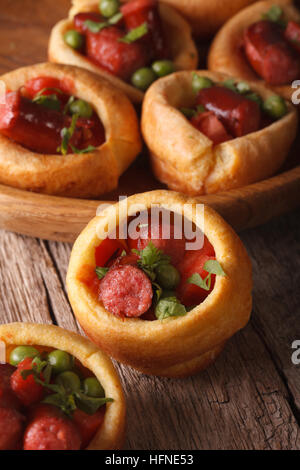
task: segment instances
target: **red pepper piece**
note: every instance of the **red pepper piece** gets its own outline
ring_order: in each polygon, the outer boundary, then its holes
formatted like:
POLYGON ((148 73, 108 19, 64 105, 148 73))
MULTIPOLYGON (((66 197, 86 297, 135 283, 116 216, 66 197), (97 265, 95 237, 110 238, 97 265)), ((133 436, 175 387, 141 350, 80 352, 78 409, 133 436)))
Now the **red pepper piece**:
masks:
POLYGON ((293 21, 289 21, 285 30, 285 37, 297 52, 300 52, 300 25, 297 23, 293 21))
POLYGON ((204 113, 199 113, 191 119, 191 122, 194 127, 204 134, 210 139, 212 140, 215 145, 219 144, 232 139, 232 137, 226 130, 222 123, 213 112, 202 112, 204 113))
POLYGON ((119 77, 125 80, 128 80, 136 70, 146 65, 147 61, 146 53, 142 44, 135 42, 129 44, 118 41, 124 37, 124 32, 116 27, 110 27, 104 29, 98 33, 93 33, 87 30, 86 41, 86 52, 88 57, 99 66, 110 73, 119 77))
MULTIPOLYGON (((29 406, 42 400, 44 393, 44 387, 41 385, 35 382, 33 375, 29 375, 25 380, 23 377, 22 372, 32 369, 33 358, 25 358, 18 366, 14 373, 12 375, 10 381, 12 390, 19 399, 24 406, 29 406)), ((40 374, 40 379, 43 380, 42 374, 40 374)))
POLYGON ((208 295, 213 289, 215 281, 215 275, 212 275, 211 280, 211 287, 209 291, 203 289, 193 284, 187 283, 187 281, 194 273, 198 273, 204 280, 208 273, 203 268, 207 261, 216 259, 214 249, 205 235, 203 247, 199 250, 194 250, 186 251, 185 255, 181 262, 177 267, 181 276, 181 282, 177 289, 177 293, 178 297, 183 304, 188 307, 200 304, 208 295))
POLYGON ((147 42, 149 47, 153 50, 153 58, 158 59, 168 58, 169 53, 161 23, 158 7, 158 2, 155 0, 134 0, 127 3, 121 7, 121 11, 123 14, 125 24, 127 29, 131 30, 136 28, 144 23, 146 23, 148 27, 148 33, 141 39, 147 42))
POLYGON ((81 448, 85 449, 93 438, 102 425, 104 418, 106 408, 107 407, 103 406, 92 415, 88 415, 88 414, 78 409, 74 411, 73 417, 73 421, 80 433, 82 438, 82 443, 81 448))
POLYGON ((225 87, 217 86, 212 86, 214 87, 201 89, 197 97, 197 105, 203 105, 208 111, 212 111, 224 125, 231 135, 235 137, 239 137, 256 131, 260 128, 261 114, 259 106, 256 102, 252 101, 233 91, 225 87))
POLYGON ((101 267, 105 267, 112 262, 121 255, 124 250, 126 251, 126 247, 119 240, 107 238, 102 241, 100 245, 95 248, 95 256, 96 266, 101 267))
POLYGON ((299 77, 300 73, 300 64, 299 59, 296 53, 285 38, 281 28, 273 22, 265 20, 253 24, 244 31, 244 39, 245 51, 247 58, 251 65, 258 75, 271 85, 281 85, 288 84, 299 77))

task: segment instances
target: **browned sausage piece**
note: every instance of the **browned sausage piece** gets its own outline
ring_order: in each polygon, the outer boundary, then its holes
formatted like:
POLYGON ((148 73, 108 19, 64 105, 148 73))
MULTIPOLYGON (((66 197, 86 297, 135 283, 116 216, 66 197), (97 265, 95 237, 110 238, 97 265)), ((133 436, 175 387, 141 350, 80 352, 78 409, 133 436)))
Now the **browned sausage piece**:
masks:
POLYGON ((203 105, 208 111, 212 111, 225 126, 229 133, 235 137, 239 137, 256 131, 260 128, 261 118, 261 114, 259 106, 257 103, 246 98, 238 93, 231 90, 225 87, 217 86, 213 86, 213 87, 200 90, 197 97, 197 105, 203 105))
POLYGON ((300 77, 300 60, 296 53, 286 40, 280 27, 271 21, 264 20, 253 24, 245 30, 244 37, 245 51, 247 58, 251 65, 258 75, 271 85, 283 85, 287 84, 300 77))

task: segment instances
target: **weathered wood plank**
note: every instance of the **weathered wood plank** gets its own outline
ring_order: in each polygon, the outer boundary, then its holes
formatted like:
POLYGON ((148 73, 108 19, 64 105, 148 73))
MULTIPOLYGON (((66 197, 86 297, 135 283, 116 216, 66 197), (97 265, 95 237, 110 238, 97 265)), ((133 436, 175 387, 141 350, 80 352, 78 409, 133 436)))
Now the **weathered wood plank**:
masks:
POLYGON ((254 309, 252 322, 257 332, 268 348, 277 367, 287 383, 300 417, 300 381, 299 366, 294 365, 291 360, 292 351, 291 347, 294 340, 300 340, 300 292, 299 288, 300 282, 300 210, 290 215, 277 219, 265 226, 246 232, 242 237, 247 246, 253 262, 255 287, 254 292, 254 309))

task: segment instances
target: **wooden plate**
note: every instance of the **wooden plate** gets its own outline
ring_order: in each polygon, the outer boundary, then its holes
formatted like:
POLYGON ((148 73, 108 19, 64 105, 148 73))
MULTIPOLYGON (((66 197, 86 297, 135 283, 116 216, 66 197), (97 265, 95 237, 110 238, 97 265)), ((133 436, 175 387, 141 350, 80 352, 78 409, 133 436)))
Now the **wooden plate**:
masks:
MULTIPOLYGON (((23 234, 51 240, 72 242, 87 223, 95 214, 100 201, 73 199, 41 195, 0 185, 0 227, 23 234)), ((300 141, 294 145, 290 156, 281 173, 267 180, 239 189, 198 198, 200 201, 208 204, 219 212, 235 229, 240 230, 262 224, 270 219, 296 207, 300 204, 300 157, 299 159, 300 141)), ((40 2, 33 0, 1 0, 0 34, 0 74, 24 65, 45 61, 47 57, 47 43, 51 27, 61 18, 66 16, 70 3, 66 0, 61 0, 55 3, 51 0, 40 2)), ((106 201, 116 201, 119 195, 128 195, 164 187, 153 178, 146 155, 140 157, 121 178, 118 190, 101 198, 106 201)))

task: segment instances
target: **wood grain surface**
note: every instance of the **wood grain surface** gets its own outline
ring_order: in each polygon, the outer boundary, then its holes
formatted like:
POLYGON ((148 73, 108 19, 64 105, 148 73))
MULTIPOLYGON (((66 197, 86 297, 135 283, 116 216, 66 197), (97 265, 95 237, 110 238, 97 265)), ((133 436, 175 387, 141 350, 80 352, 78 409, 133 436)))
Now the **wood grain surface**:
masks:
MULTIPOLYGON (((291 358, 293 340, 300 340, 300 268, 300 210, 274 220, 261 227, 246 230, 241 234, 253 262, 254 274, 254 303, 251 323, 227 344, 224 352, 214 365, 198 376, 182 380, 161 379, 145 376, 116 363, 126 394, 128 415, 126 449, 300 449, 300 366, 293 365, 291 358)), ((54 323, 71 330, 80 331, 67 299, 65 280, 71 245, 22 236, 1 230, 0 235, 0 322, 21 321, 33 321, 43 323, 54 323)), ((69 5, 68 1, 1 0, 0 21, 0 71, 4 72, 24 64, 45 59, 44 51, 51 24, 65 15, 69 5), (14 40, 7 41, 14 30, 14 40)), ((22 223, 24 233, 30 233, 30 223, 42 222, 48 202, 41 197, 32 211, 29 207, 31 203, 24 192, 15 200, 7 189, 0 205, 1 223, 7 221, 9 206, 13 203, 17 221, 22 223)), ((256 211, 257 203, 252 193, 246 204, 241 197, 234 209, 229 198, 227 202, 227 218, 234 223, 240 211, 247 215, 247 225, 255 225, 261 222, 261 215, 256 211)), ((95 209, 97 202, 80 201, 81 213, 79 218, 77 207, 67 204, 64 214, 71 214, 78 231, 95 209)), ((63 214, 55 226, 56 215, 51 213, 53 224, 51 239, 57 231, 62 240, 70 240, 70 230, 63 214)), ((274 206, 279 215, 285 203, 282 192, 277 190, 274 206)), ((268 203, 262 207, 267 219, 274 215, 268 203)), ((47 238, 49 234, 46 230, 38 235, 47 238)), ((10 220, 5 227, 15 230, 10 220)), ((296 195, 299 188, 296 184, 293 189, 296 195)), ((55 201, 50 208, 55 212, 55 201)))

